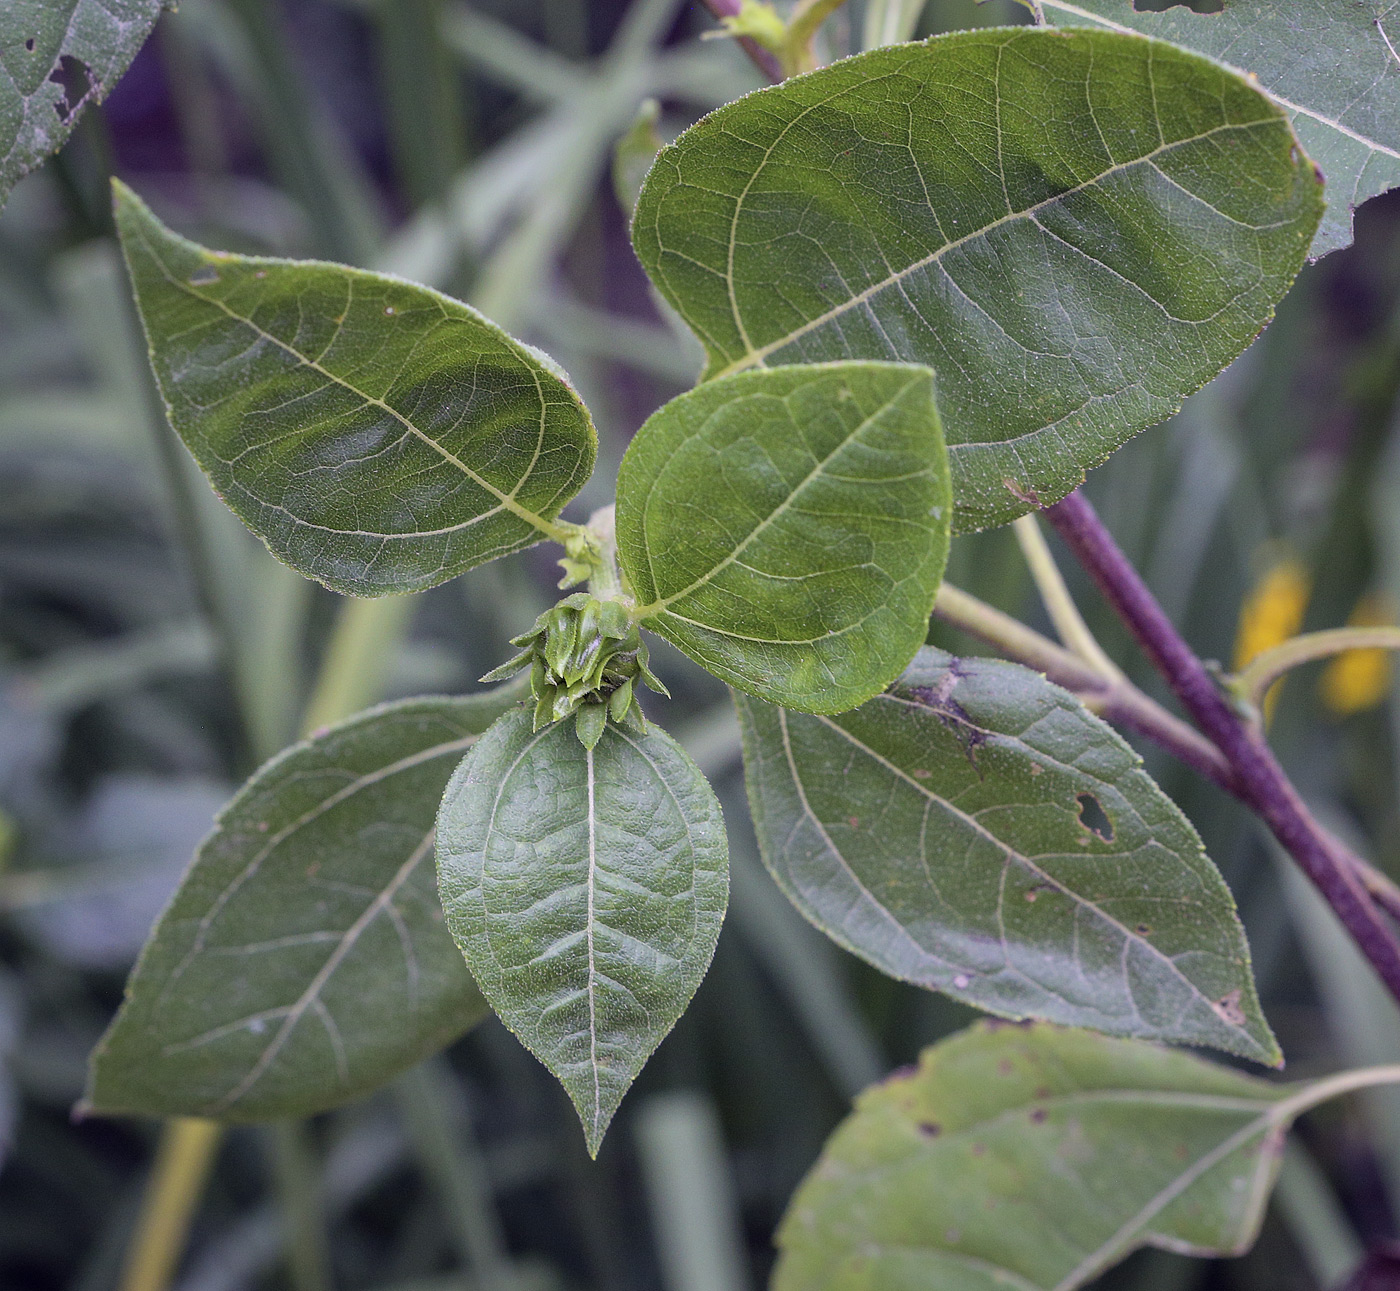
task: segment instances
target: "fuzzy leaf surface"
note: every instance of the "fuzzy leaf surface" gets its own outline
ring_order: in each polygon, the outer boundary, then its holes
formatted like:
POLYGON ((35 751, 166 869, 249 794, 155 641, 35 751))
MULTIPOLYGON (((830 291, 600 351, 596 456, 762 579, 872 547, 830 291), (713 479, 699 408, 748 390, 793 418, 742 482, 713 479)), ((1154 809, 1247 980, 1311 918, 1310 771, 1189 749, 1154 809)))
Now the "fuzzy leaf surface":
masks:
POLYGON ((1283 1100, 1301 1087, 1271 1085, 1155 1045, 1041 1025, 1024 1028, 982 1022, 925 1051, 913 1072, 895 1075, 861 1095, 796 1194, 776 1238, 781 1251, 773 1291, 1073 1291, 1141 1245, 1200 1255, 1239 1255, 1253 1243, 1275 1175, 1291 1109, 1283 1100))
POLYGON ((652 725, 644 735, 609 724, 592 750, 585 750, 567 720, 533 732, 530 712, 518 708, 502 717, 462 761, 443 798, 438 827, 439 882, 448 926, 493 1010, 563 1083, 581 1118, 589 1151, 594 1155, 623 1096, 650 1055, 684 1010, 709 966, 728 900, 728 853, 720 806, 706 780, 673 739, 652 725))
POLYGON ((557 366, 458 301, 412 283, 344 266, 210 252, 166 229, 129 189, 115 185, 117 224, 168 416, 220 495, 281 561, 340 592, 365 597, 430 588, 474 566, 555 535, 554 517, 587 480, 596 458, 596 437, 587 412, 557 366))
POLYGON ((1230 893, 1187 819, 1143 771, 1135 751, 1069 693, 1019 665, 984 659, 961 659, 924 647, 896 686, 854 711, 834 717, 797 714, 739 698, 748 794, 763 858, 779 885, 813 924, 882 971, 1003 1016, 1040 1019, 1134 1037, 1211 1046, 1267 1063, 1278 1063, 1280 1053, 1259 1008, 1246 941, 1230 893))
POLYGON ((369 1091, 450 1042, 488 1011, 444 925, 432 864, 435 813, 449 776, 480 732, 519 696, 515 687, 475 697, 414 699, 380 706, 291 748, 264 766, 225 808, 141 955, 121 1009, 93 1057, 87 1108, 101 1114, 192 1115, 244 1121, 308 1115, 369 1091))
POLYGON ((103 101, 144 43, 164 8, 174 8, 173 0, 0 0, 0 143, 0 206, 17 180, 62 146, 86 106, 103 101))
POLYGON ((1288 113, 1298 137, 1327 179, 1328 207, 1310 251, 1315 257, 1352 242, 1352 213, 1358 205, 1400 183, 1400 16, 1390 0, 1337 3, 1333 0, 1226 0, 1218 13, 1199 14, 1179 5, 1162 12, 1139 12, 1129 0, 1043 0, 1046 19, 1057 26, 1095 25, 1111 30, 1133 30, 1176 42, 1253 74, 1288 113))
POLYGON ((624 458, 618 482, 617 527, 619 559, 638 601, 637 617, 712 672, 744 691, 804 711, 834 712, 854 707, 897 677, 924 639, 947 555, 951 511, 948 469, 930 370, 902 364, 838 363, 745 373, 709 382, 665 405, 638 431, 624 458))
POLYGON ((997 525, 1068 494, 1094 466, 1140 430, 1164 419, 1254 340, 1304 261, 1323 208, 1321 184, 1281 109, 1238 74, 1175 46, 1113 31, 1006 28, 953 34, 865 53, 750 95, 711 114, 660 153, 641 195, 633 225, 634 244, 650 276, 705 344, 709 378, 750 368, 843 359, 903 360, 933 367, 952 466, 956 531, 997 525))

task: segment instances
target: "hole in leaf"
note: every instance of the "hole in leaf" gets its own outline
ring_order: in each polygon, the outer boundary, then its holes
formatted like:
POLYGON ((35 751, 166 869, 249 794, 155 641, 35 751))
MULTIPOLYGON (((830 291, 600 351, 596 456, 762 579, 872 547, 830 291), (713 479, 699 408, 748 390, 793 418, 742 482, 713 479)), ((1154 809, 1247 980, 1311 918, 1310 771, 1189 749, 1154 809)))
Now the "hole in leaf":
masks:
POLYGON ((60 87, 63 92, 63 99, 53 106, 61 122, 67 123, 92 92, 95 84, 86 65, 80 60, 70 55, 63 55, 58 65, 48 79, 60 87))
POLYGON ((212 266, 200 266, 189 277, 189 284, 196 286, 208 285, 218 281, 220 276, 212 266))
POLYGON ((36 40, 33 36, 24 40, 24 46, 27 52, 34 52, 36 45, 36 40))
POLYGON ((1194 13, 1205 14, 1214 14, 1222 12, 1224 8, 1223 0, 1134 0, 1133 8, 1137 12, 1165 12, 1174 8, 1182 8, 1194 13))
POLYGON ((1082 793, 1077 796, 1079 807, 1079 823, 1087 830, 1106 842, 1112 842, 1114 838, 1114 826, 1096 796, 1090 793, 1082 793))

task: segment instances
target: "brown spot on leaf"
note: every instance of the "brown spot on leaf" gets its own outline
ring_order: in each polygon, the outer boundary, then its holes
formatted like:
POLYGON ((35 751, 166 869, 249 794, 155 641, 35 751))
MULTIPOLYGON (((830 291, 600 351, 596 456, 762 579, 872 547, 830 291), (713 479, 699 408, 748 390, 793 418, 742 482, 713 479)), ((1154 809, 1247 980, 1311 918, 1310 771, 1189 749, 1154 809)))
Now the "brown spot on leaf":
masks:
POLYGON ((1237 988, 1227 993, 1217 1001, 1212 1003, 1212 1008, 1222 1020, 1233 1026, 1243 1026, 1246 1022, 1246 1018, 1241 1006, 1242 990, 1237 988))
POLYGON ((1046 1109, 1042 1108, 1033 1108, 1029 1114, 1029 1118, 1032 1123, 1037 1125, 1045 1123, 1047 1115, 1046 1109))
POLYGON ((941 1132, 941 1126, 934 1122, 929 1122, 925 1121, 918 1124, 918 1129, 921 1134, 929 1138, 936 1138, 941 1132))

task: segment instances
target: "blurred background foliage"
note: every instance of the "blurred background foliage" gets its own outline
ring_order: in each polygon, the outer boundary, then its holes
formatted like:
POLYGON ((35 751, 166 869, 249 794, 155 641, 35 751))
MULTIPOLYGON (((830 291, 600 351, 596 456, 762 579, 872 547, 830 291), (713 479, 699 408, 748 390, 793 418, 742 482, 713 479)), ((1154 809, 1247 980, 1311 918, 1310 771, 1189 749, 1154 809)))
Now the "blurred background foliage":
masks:
MULTIPOLYGON (((633 257, 611 172, 614 143, 655 97, 663 137, 760 82, 732 43, 695 39, 713 25, 698 5, 655 0, 182 0, 101 110, 88 110, 70 147, 14 191, 0 227, 0 1288, 99 1291, 119 1285, 159 1127, 70 1118, 89 1051, 115 1009, 126 970, 215 810, 245 774, 310 720, 382 697, 471 687, 554 595, 550 552, 524 552, 420 597, 357 610, 277 565, 212 496, 165 426, 153 396, 110 229, 106 178, 120 173, 170 222, 208 245, 382 267, 458 294, 561 360, 592 407, 601 435, 600 469, 574 510, 605 503, 626 440, 649 412, 693 382, 699 350, 658 308, 633 257)), ((739 1291, 764 1285, 772 1231, 794 1186, 855 1092, 971 1018, 948 1000, 886 980, 825 942, 787 906, 758 864, 739 775, 736 728, 722 686, 662 646, 656 661, 676 700, 653 707, 717 780, 734 849, 732 911, 706 984, 631 1093, 595 1166, 558 1084, 494 1021, 376 1097, 296 1127, 238 1129, 223 1139, 173 1284, 181 1291, 566 1288, 739 1291)), ((1261 341, 1167 425, 1144 434, 1091 477, 1089 493, 1197 648, 1227 665, 1299 628, 1394 620, 1400 600, 1400 200, 1378 200, 1359 214, 1355 246, 1307 269, 1261 341)), ((1147 750, 1148 764, 1196 822, 1242 905, 1266 1007, 1298 1077, 1350 1062, 1400 1061, 1400 1016, 1309 889, 1281 864, 1258 827, 1225 796, 1147 750)), ((1306 1120, 1255 1252, 1214 1264, 1144 1252, 1103 1280, 1125 1291, 1332 1287, 1366 1246, 1395 1237, 1400 1191, 1400 1094, 1383 1092, 1326 1108, 1306 1120)), ((1400 877, 1400 695, 1385 656, 1358 654, 1291 674, 1270 704, 1275 744, 1318 813, 1400 877)), ((955 543, 951 579, 1048 631, 1009 529, 955 543)), ((1012 0, 929 0, 925 32, 1020 19, 1012 0)), ((1137 681, 1154 687, 1122 632, 1071 574, 1090 623, 1137 681)), ((852 49, 863 20, 857 1, 829 24, 829 56, 852 49)), ((938 644, 973 650, 936 627, 938 644)))

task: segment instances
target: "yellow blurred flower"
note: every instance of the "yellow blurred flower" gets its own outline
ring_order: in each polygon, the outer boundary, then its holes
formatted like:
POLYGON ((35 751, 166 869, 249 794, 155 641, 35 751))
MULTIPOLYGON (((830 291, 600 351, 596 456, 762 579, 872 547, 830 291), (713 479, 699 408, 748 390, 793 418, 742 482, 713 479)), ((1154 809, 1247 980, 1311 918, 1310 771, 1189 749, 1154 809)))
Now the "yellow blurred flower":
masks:
MULTIPOLYGON (((1236 672, 1261 654, 1296 636, 1301 629, 1311 592, 1311 582, 1306 567, 1296 557, 1284 556, 1273 564, 1256 583, 1242 606, 1236 636, 1234 664, 1236 672)), ((1266 721, 1270 718, 1279 692, 1279 684, 1275 683, 1264 698, 1263 715, 1266 721)))
MULTIPOLYGON (((1393 652, 1377 648, 1364 648, 1344 651, 1328 663, 1319 679, 1319 693, 1326 707, 1339 717, 1346 717, 1374 707, 1383 701, 1390 691, 1393 652)), ((1349 626, 1366 627, 1391 625, 1396 622, 1395 608, 1386 598, 1374 594, 1362 597, 1349 619, 1349 626)))

